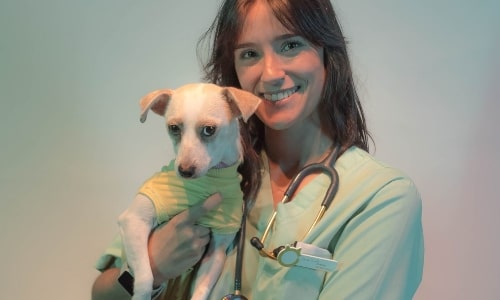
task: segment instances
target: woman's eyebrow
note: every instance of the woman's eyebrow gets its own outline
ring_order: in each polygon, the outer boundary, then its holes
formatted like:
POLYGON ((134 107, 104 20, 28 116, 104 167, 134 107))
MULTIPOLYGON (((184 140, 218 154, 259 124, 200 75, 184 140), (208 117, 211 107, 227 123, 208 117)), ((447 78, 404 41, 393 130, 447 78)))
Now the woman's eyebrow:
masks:
MULTIPOLYGON (((273 41, 278 41, 278 42, 292 38, 296 38, 301 36, 300 35, 292 33, 284 33, 286 34, 279 35, 275 37, 274 37, 273 41)), ((245 43, 236 44, 234 50, 238 50, 239 49, 252 47, 258 43, 248 42, 243 42, 245 43)))
POLYGON ((277 41, 287 40, 287 39, 300 37, 300 35, 292 33, 288 33, 281 35, 275 38, 276 42, 277 41))
POLYGON ((248 42, 250 43, 246 43, 236 44, 236 47, 235 45, 234 50, 236 50, 246 48, 252 47, 255 44, 253 43, 252 43, 248 42))

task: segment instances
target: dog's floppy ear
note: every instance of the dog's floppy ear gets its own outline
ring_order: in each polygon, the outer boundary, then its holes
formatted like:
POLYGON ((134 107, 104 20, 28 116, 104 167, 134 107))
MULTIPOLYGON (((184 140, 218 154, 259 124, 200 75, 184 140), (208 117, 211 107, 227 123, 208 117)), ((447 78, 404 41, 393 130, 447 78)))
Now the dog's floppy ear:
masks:
POLYGON ((168 102, 172 95, 173 91, 169 89, 163 89, 161 90, 157 90, 150 93, 143 97, 140 101, 141 113, 140 120, 143 124, 146 120, 148 111, 150 109, 157 114, 163 116, 165 113, 168 102))
POLYGON ((235 116, 241 116, 244 121, 246 122, 254 112, 255 112, 261 101, 261 99, 255 95, 251 93, 237 88, 231 87, 224 87, 222 92, 235 116))

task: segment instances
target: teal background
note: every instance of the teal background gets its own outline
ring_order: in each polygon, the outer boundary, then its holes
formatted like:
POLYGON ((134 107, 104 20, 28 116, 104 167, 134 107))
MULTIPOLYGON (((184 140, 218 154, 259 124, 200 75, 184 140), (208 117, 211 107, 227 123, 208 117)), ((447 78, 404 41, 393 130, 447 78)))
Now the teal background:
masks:
MULTIPOLYGON (((215 14, 219 1, 129 1, 3 0, 0 5, 0 255, 3 259, 0 286, 3 299, 89 299, 92 281, 98 273, 92 268, 96 258, 117 231, 116 218, 129 203, 141 182, 173 156, 161 119, 152 117, 144 124, 139 123, 139 99, 149 91, 165 87, 174 88, 185 83, 201 80, 195 49, 196 42, 215 14)), ((500 295, 500 265, 497 255, 500 249, 499 221, 500 201, 496 188, 500 166, 500 140, 498 116, 500 112, 500 2, 484 0, 401 1, 333 0, 348 40, 357 83, 376 145, 371 152, 380 159, 403 170, 415 180, 423 197, 426 252, 424 279, 415 299, 497 299, 500 295)))

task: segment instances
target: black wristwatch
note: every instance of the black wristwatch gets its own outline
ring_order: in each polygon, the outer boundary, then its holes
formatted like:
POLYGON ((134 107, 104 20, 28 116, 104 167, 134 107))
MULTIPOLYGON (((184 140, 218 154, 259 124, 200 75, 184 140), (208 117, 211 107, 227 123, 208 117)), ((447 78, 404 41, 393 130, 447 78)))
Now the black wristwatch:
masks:
MULTIPOLYGON (((134 292, 134 281, 133 272, 129 269, 128 265, 125 261, 122 266, 120 274, 117 280, 120 284, 129 294, 129 295, 133 296, 134 292)), ((163 293, 167 286, 167 282, 165 282, 158 287, 152 290, 152 299, 155 299, 163 293)))
POLYGON ((125 262, 121 269, 120 276, 118 277, 118 281, 123 288, 132 296, 134 293, 134 278, 130 271, 126 262, 125 262))

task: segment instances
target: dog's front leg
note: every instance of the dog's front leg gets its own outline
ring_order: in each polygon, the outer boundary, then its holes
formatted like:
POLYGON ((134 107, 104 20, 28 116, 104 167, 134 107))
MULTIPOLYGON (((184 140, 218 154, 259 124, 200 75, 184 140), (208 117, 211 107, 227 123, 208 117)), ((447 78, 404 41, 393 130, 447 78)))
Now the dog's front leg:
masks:
POLYGON ((151 200, 142 194, 138 194, 129 208, 125 212, 121 214, 118 220, 119 226, 128 263, 134 274, 134 293, 133 300, 147 300, 151 299, 151 294, 153 283, 153 276, 150 265, 148 250, 148 241, 149 235, 153 227, 155 220, 155 210, 151 200))
POLYGON ((212 237, 205 255, 202 259, 196 276, 193 295, 191 300, 203 300, 207 299, 213 287, 221 274, 226 258, 226 251, 228 247, 234 240, 235 234, 214 234, 212 237))

